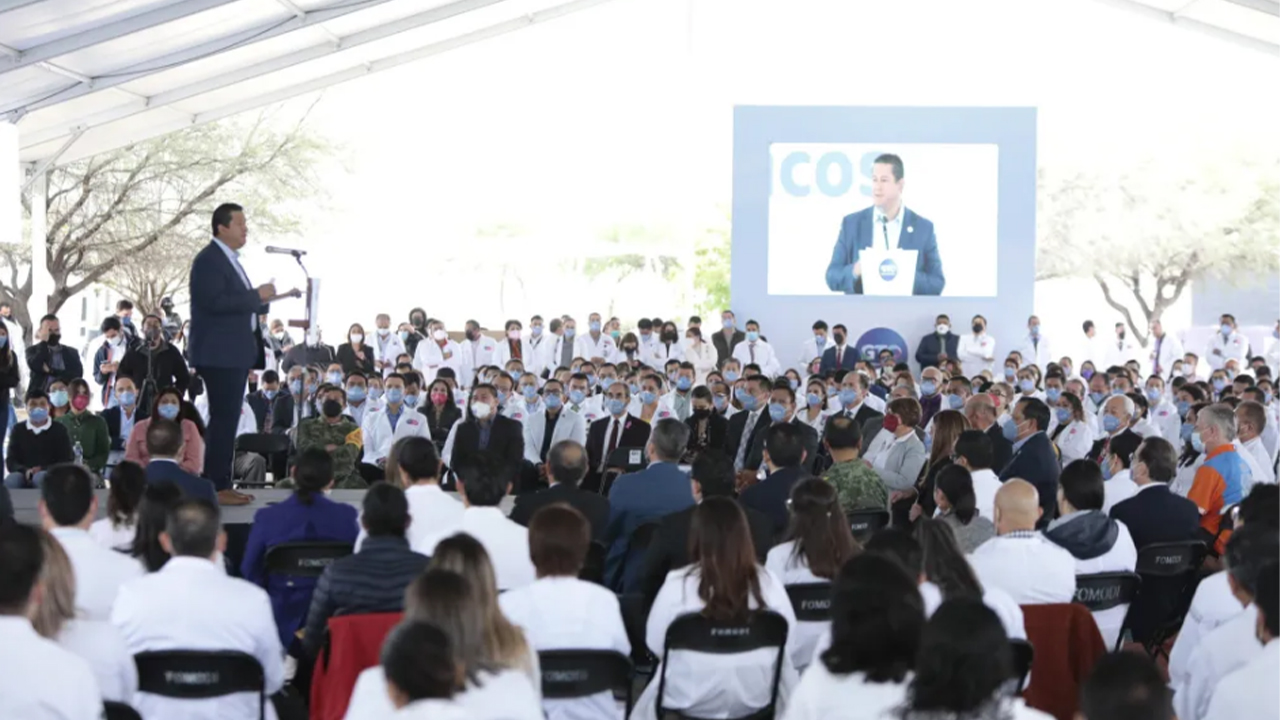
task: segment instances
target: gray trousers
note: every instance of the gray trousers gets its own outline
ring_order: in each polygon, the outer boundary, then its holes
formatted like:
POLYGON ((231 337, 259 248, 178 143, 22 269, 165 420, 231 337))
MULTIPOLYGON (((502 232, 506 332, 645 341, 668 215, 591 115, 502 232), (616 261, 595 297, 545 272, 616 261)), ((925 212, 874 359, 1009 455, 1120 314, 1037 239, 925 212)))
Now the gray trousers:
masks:
POLYGON ((233 463, 233 476, 235 480, 249 484, 264 484, 267 468, 267 463, 264 457, 255 453, 247 452, 236 452, 233 463))

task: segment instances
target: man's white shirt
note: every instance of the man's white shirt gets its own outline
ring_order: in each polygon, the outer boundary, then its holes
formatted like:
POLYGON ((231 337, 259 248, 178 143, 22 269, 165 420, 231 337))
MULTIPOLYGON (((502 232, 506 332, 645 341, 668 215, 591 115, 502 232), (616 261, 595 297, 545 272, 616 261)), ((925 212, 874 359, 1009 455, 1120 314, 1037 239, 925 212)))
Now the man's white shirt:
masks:
POLYGON ((499 507, 467 507, 458 522, 451 526, 444 525, 417 538, 412 546, 415 551, 428 556, 433 555, 436 546, 440 541, 457 533, 466 533, 477 539, 485 548, 493 564, 499 589, 508 590, 528 585, 536 579, 536 573, 530 557, 528 533, 527 529, 508 519, 499 507))
POLYGON ((0 650, 5 658, 4 669, 0 674, 0 717, 27 720, 99 720, 103 711, 103 700, 96 680, 89 666, 84 660, 52 641, 39 636, 25 616, 3 615, 0 619, 0 650))
POLYGON ((745 369, 746 364, 754 363, 759 365, 762 374, 771 378, 781 373, 781 367, 772 346, 766 341, 762 339, 754 341, 744 340, 740 342, 733 348, 732 357, 738 360, 745 369))
POLYGON ((1280 676, 1280 643, 1273 639, 1254 658, 1238 669, 1224 677, 1214 692, 1204 720, 1280 720, 1280 697, 1275 690, 1276 679, 1280 676))
MULTIPOLYGON (((409 486, 405 491, 411 521, 406 533, 406 538, 411 547, 417 547, 431 537, 445 529, 456 527, 461 521, 465 508, 462 502, 452 495, 443 491, 437 484, 422 483, 409 486)), ((361 527, 353 550, 358 552, 368 533, 361 527)))
POLYGON ((78 614, 87 619, 96 620, 106 620, 110 617, 113 604, 116 600, 121 587, 128 582, 143 575, 144 571, 137 561, 128 555, 104 548, 95 541, 86 531, 70 527, 58 527, 50 531, 63 547, 71 563, 76 582, 75 604, 78 614))
POLYGON ((984 587, 997 587, 1005 591, 1019 604, 1071 603, 1075 592, 1075 558, 1066 550, 1049 541, 1037 532, 1025 532, 1014 536, 1006 535, 993 538, 979 546, 969 557, 976 574, 984 587))
MULTIPOLYGON (((1206 635, 1190 661, 1187 674, 1183 681, 1174 686, 1174 709, 1179 720, 1204 720, 1212 698, 1221 681, 1228 675, 1244 666, 1263 651, 1255 636, 1258 612, 1256 606, 1250 605, 1241 613, 1206 635)), ((1274 694, 1274 677, 1272 685, 1255 690, 1274 694)))

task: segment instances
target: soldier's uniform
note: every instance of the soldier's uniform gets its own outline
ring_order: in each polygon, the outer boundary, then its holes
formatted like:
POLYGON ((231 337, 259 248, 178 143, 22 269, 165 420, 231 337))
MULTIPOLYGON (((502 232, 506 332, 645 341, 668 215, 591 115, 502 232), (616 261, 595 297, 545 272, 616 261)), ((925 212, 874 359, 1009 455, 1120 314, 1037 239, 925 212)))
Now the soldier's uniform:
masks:
POLYGON ((368 483, 362 478, 357 469, 358 460, 362 454, 363 437, 360 428, 349 416, 344 416, 337 422, 332 424, 322 417, 304 419, 298 427, 296 442, 299 453, 311 448, 326 449, 330 444, 336 447, 330 454, 334 462, 335 488, 346 489, 362 489, 368 487, 368 483))

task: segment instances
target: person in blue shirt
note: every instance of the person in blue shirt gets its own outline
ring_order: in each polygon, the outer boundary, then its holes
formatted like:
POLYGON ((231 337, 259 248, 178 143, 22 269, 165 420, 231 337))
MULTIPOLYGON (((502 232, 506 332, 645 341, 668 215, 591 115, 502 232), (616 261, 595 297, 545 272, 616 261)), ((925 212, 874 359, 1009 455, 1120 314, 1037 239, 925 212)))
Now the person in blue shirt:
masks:
POLYGON ((315 579, 268 577, 265 572, 265 556, 272 547, 288 542, 305 541, 332 541, 355 542, 359 529, 356 509, 349 505, 332 501, 325 497, 325 491, 332 487, 334 479, 333 459, 323 449, 313 448, 300 453, 292 475, 296 486, 293 495, 281 503, 258 510, 255 515, 240 569, 244 578, 265 588, 271 598, 274 615, 282 644, 286 648, 292 644, 296 632, 305 620, 315 585, 315 579))

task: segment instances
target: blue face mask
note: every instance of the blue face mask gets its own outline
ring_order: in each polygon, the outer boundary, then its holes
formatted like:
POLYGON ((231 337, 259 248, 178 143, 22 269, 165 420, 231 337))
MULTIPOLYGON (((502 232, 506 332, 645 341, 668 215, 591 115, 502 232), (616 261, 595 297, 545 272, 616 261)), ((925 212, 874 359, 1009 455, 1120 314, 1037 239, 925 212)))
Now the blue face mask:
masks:
POLYGON ((1226 384, 1225 380, 1220 378, 1212 379, 1212 386, 1215 392, 1220 392, 1225 389, 1226 384))
POLYGON ((1146 395, 1149 400, 1156 403, 1162 395, 1161 389, 1157 387, 1148 387, 1146 390, 1146 395))
POLYGON ((353 386, 347 389, 347 394, 349 402, 361 402, 365 400, 367 396, 367 389, 362 386, 353 386))
POLYGON ((596 332, 598 333, 601 329, 601 323, 597 321, 593 321, 589 323, 589 328, 592 332, 596 332))
POLYGON ((8 344, 8 339, 7 335, 0 335, 0 349, 5 348, 8 344))
POLYGON ((1069 365, 1062 365, 1061 368, 1063 373, 1065 377, 1069 378, 1072 376, 1072 372, 1073 368, 1069 365))
POLYGON ((403 330, 398 332, 398 334, 402 342, 407 341, 410 333, 403 330))
POLYGON ((49 419, 49 409, 42 407, 37 407, 29 410, 29 420, 39 426, 49 419))
POLYGON ((592 387, 596 386, 597 382, 597 377, 593 374, 587 374, 588 385, 592 387))
POLYGON ((295 395, 301 394, 302 390, 302 382, 299 380, 291 380, 288 386, 291 393, 295 395))
POLYGON ((752 411, 756 410, 758 406, 758 402, 756 398, 745 390, 740 388, 736 391, 735 396, 745 410, 752 411))
MULTIPOLYGON (((268 400, 273 400, 277 394, 277 390, 263 389, 262 392, 263 396, 268 400)), ((132 404, 131 402, 126 404, 132 404)))
POLYGON ((1056 410, 1056 415, 1059 423, 1064 424, 1068 424, 1072 419, 1071 408, 1059 407, 1056 410))
POLYGON ((404 401, 404 390, 401 388, 394 387, 387 389, 385 394, 386 398, 389 403, 398 404, 404 401))
POLYGON ((785 405, 778 403, 770 403, 768 407, 771 420, 775 422, 779 422, 784 420, 787 413, 787 409, 785 405))
POLYGON ((650 405, 656 401, 657 397, 655 393, 648 391, 644 391, 640 393, 640 400, 643 405, 650 405))
POLYGON ((1004 371, 1004 375, 1007 381, 1013 381, 1016 377, 1016 369, 1010 367, 1006 367, 1004 371))
POLYGON ((746 331, 746 339, 750 342, 755 342, 759 340, 759 331, 746 331))
POLYGON ((564 337, 568 339, 573 339, 576 333, 576 328, 572 327, 564 327, 564 337))
POLYGON ((727 397, 720 395, 713 396, 713 405, 717 411, 723 411, 728 405, 728 401, 727 397))
POLYGON ((1008 441, 1013 442, 1017 440, 1018 436, 1018 431, 1017 424, 1012 418, 1002 425, 1002 432, 1004 436, 1008 441))
POLYGON ((924 445, 927 453, 931 452, 933 443, 933 437, 932 433, 926 433, 924 439, 924 445))
POLYGON ((1189 410, 1191 404, 1187 401, 1178 401, 1175 406, 1180 417, 1185 417, 1189 410))
POLYGON ((1102 426, 1104 431, 1108 433, 1112 433, 1119 429, 1120 425, 1119 419, 1111 415, 1102 415, 1102 426))
POLYGON ((118 394, 118 398, 121 405, 128 406, 132 406, 136 403, 137 397, 136 393, 133 391, 125 391, 118 394))
POLYGON ((607 408, 610 413, 615 416, 621 416, 626 412, 628 403, 624 400, 620 399, 609 399, 607 402, 607 408))
POLYGON ((669 383, 674 384, 678 378, 677 373, 673 371, 667 374, 667 378, 669 383))
POLYGON ((847 408, 852 407, 858 403, 860 399, 858 391, 850 389, 842 389, 839 393, 839 398, 843 406, 847 408))
POLYGON ((1111 396, 1117 396, 1124 395, 1125 391, 1119 387, 1113 387, 1110 392, 1111 396))
POLYGON ((65 407, 69 401, 68 393, 64 390, 57 390, 49 394, 49 398, 52 405, 57 408, 65 407))
POLYGON ((551 410, 555 410, 561 408, 563 404, 562 396, 558 393, 554 393, 544 396, 543 400, 547 408, 551 410))
POLYGON ((1194 425, 1191 423, 1181 423, 1179 435, 1181 440, 1185 442, 1190 440, 1194 431, 1194 425))
POLYGON ((1046 388, 1046 399, 1050 402, 1055 403, 1060 399, 1062 392, 1061 388, 1053 387, 1046 388))
POLYGON ((1205 448, 1200 433, 1193 431, 1191 435, 1190 440, 1193 450, 1199 453, 1204 452, 1205 448))
POLYGON ((576 405, 581 405, 585 399, 585 394, 582 390, 571 389, 568 394, 568 397, 571 404, 576 405))
POLYGON ((497 394, 497 401, 500 406, 504 404, 509 397, 508 394, 498 389, 497 394))
POLYGON ((607 391, 616 381, 616 379, 612 377, 599 377, 599 382, 601 389, 607 391))
POLYGON ((824 347, 826 340, 826 335, 814 335, 815 345, 819 348, 824 347))
POLYGON ((687 391, 692 388, 693 380, 687 377, 679 377, 676 381, 676 388, 680 391, 687 391))
POLYGON ((1089 395, 1090 398, 1095 405, 1100 405, 1105 398, 1105 394, 1101 392, 1091 392, 1089 395))
POLYGON ((933 395, 937 390, 937 384, 931 380, 926 380, 921 383, 921 390, 924 395, 933 395))
POLYGON ((640 394, 641 388, 637 383, 633 383, 629 385, 630 394, 634 396, 640 394))
POLYGON ((826 394, 830 397, 838 395, 840 391, 839 387, 833 385, 826 388, 826 394))
POLYGON ((537 388, 532 385, 527 385, 522 388, 522 395, 527 402, 531 402, 537 398, 537 388))
POLYGON ((168 420, 173 420, 178 416, 179 410, 179 405, 166 404, 158 406, 158 412, 161 417, 168 420))
POLYGON ((380 400, 383 396, 383 389, 376 387, 370 387, 368 393, 370 399, 375 401, 380 400))
POLYGON ((947 403, 950 409, 955 410, 959 410, 964 407, 965 401, 961 396, 953 394, 948 396, 947 403))
POLYGON ((1030 335, 1034 338, 1038 338, 1040 333, 1040 325, 1032 325, 1029 329, 1030 335))
POLYGON ((821 406, 823 400, 823 396, 817 393, 807 393, 806 400, 809 407, 821 406))
POLYGON ((1027 393, 1034 391, 1035 387, 1034 382, 1030 379, 1024 379, 1019 381, 1019 388, 1022 392, 1027 393))
POLYGON ((733 329, 735 324, 733 319, 726 318, 722 320, 722 324, 723 328, 728 329, 733 329))
POLYGON ((738 372, 734 371, 725 371, 724 378, 726 382, 731 383, 735 382, 740 376, 738 372))
POLYGON ((415 407, 418 403, 419 399, 418 395, 415 393, 410 393, 406 392, 404 396, 403 401, 405 405, 411 408, 415 407))
POLYGON ((1229 336, 1233 330, 1232 326, 1224 323, 1220 327, 1221 334, 1225 337, 1229 336))
POLYGON ((1104 480, 1108 480, 1112 479, 1113 475, 1111 467, 1111 463, 1109 459, 1105 459, 1101 466, 1101 469, 1104 480))

